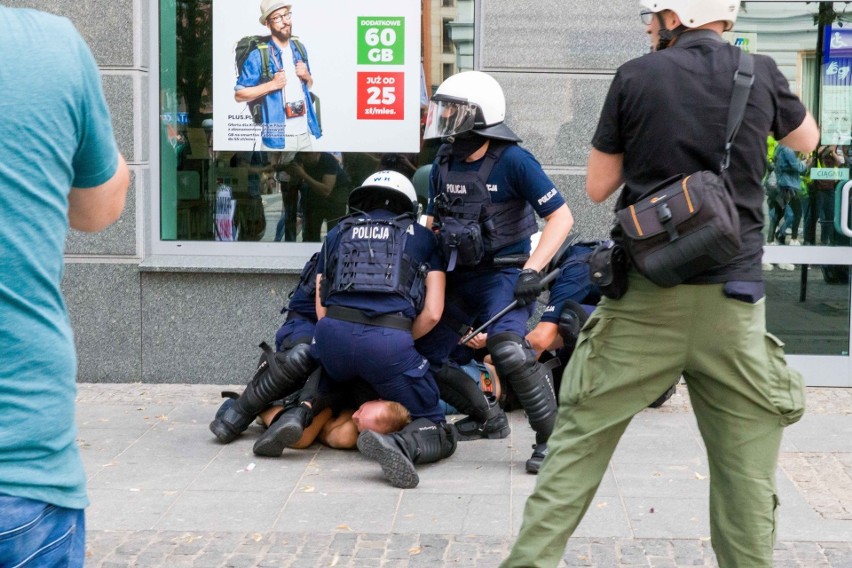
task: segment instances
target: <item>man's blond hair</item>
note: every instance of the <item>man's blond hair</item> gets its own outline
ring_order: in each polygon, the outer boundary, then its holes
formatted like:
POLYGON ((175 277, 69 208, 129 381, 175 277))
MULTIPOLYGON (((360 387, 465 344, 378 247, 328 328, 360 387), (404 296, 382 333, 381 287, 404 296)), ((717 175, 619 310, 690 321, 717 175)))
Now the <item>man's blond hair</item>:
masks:
POLYGON ((385 410, 383 414, 383 419, 388 428, 388 433, 402 430, 405 426, 411 422, 411 416, 409 411, 400 403, 393 401, 385 401, 385 410))

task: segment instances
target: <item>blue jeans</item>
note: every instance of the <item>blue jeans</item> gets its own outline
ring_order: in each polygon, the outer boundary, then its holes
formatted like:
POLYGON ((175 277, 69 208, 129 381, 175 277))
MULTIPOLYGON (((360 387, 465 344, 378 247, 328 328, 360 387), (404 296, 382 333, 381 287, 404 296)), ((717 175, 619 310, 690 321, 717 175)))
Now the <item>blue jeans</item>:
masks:
POLYGON ((84 510, 64 508, 34 500, 0 494, 0 566, 11 568, 16 567, 39 568, 53 567, 60 568, 75 568, 84 566, 85 550, 85 529, 84 510))

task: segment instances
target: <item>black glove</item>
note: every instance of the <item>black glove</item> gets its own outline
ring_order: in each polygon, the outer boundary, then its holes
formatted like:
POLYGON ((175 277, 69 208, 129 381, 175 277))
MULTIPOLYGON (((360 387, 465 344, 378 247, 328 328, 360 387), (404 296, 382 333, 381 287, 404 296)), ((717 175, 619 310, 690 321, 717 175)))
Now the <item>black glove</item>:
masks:
POLYGON ((514 288, 514 297, 519 306, 525 306, 535 301, 543 290, 543 286, 541 282, 542 278, 542 274, 532 269, 524 269, 521 272, 514 288))

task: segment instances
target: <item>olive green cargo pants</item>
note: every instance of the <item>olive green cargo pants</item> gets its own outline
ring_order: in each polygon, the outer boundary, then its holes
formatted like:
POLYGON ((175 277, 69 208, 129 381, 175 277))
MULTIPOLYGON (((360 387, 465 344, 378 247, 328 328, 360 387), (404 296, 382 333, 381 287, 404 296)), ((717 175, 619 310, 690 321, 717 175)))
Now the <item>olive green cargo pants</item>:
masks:
POLYGON ((580 335, 576 349, 563 377, 556 427, 548 443, 549 453, 539 473, 535 489, 526 504, 523 524, 511 554, 502 567, 557 566, 569 538, 588 509, 617 444, 630 421, 683 375, 701 434, 706 445, 709 465, 711 538, 721 568, 771 568, 778 503, 775 474, 783 427, 797 421, 804 413, 804 390, 801 375, 786 366, 781 342, 765 330, 765 300, 752 304, 724 297, 722 285, 682 285, 664 290, 631 270, 628 293, 618 301, 604 299, 591 316, 580 335))

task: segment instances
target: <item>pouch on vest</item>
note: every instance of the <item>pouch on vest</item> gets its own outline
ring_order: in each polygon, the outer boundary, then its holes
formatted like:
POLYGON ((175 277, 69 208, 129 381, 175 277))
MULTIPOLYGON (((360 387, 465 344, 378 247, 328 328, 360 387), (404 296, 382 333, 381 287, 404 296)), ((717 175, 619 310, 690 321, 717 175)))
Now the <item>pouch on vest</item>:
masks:
POLYGON ((438 236, 438 241, 447 264, 447 272, 452 271, 456 265, 463 266, 475 266, 481 261, 484 255, 484 245, 479 223, 475 221, 450 217, 443 219, 438 236))

